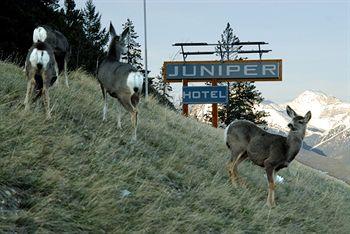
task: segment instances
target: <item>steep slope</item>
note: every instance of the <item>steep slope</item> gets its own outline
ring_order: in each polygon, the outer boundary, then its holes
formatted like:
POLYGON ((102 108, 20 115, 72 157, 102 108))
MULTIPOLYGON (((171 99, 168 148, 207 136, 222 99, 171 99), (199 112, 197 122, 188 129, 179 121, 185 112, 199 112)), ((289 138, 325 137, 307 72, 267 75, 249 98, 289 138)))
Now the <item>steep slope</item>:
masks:
POLYGON ((350 190, 347 185, 297 163, 291 164, 292 175, 286 170, 280 173, 288 182, 278 186, 276 194, 278 206, 270 211, 265 205, 267 190, 263 170, 244 162, 240 169, 248 187, 233 187, 228 181, 225 165, 228 158, 228 152, 223 141, 223 131, 184 117, 159 105, 152 98, 148 103, 142 102, 140 108, 139 140, 131 143, 131 129, 129 116, 123 116, 123 130, 117 130, 115 107, 111 98, 107 122, 101 122, 102 99, 99 88, 95 80, 81 71, 71 72, 70 77, 71 85, 70 90, 63 86, 49 90, 53 107, 52 120, 46 121, 41 102, 34 103, 29 113, 24 113, 22 104, 26 87, 22 70, 14 65, 1 62, 0 67, 0 203, 0 232, 78 233, 85 232, 97 233, 110 232, 115 233, 138 232, 162 233, 171 232, 238 232, 267 232, 288 233, 313 232, 322 233, 326 232, 349 233, 350 190))

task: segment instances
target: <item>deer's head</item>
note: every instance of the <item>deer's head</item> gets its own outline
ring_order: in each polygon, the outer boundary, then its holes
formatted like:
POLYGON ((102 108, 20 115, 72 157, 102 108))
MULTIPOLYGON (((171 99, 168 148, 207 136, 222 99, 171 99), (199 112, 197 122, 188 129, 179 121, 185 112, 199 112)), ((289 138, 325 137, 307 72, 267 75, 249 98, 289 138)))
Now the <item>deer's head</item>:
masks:
POLYGON ((297 114, 291 107, 287 105, 286 109, 288 116, 292 118, 292 120, 288 125, 291 131, 297 131, 303 133, 305 133, 307 123, 310 121, 311 117, 311 111, 308 111, 305 115, 304 117, 297 114))
POLYGON ((111 36, 112 41, 110 42, 113 44, 112 48, 116 51, 113 51, 117 54, 122 54, 127 52, 126 43, 127 38, 129 31, 129 27, 128 27, 124 30, 120 36, 117 35, 113 26, 111 22, 109 32, 111 36))

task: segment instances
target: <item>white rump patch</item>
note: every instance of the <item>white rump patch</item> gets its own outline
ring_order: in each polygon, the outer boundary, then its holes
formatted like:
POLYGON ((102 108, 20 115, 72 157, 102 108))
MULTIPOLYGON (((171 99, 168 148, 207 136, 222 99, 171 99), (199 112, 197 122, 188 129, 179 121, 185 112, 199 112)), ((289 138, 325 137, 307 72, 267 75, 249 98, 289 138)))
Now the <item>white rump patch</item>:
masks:
POLYGON ((47 33, 45 29, 43 27, 39 27, 35 29, 34 28, 33 37, 33 42, 36 43, 39 41, 43 42, 45 41, 47 37, 47 33))
POLYGON ((42 65, 45 70, 50 60, 50 57, 47 51, 43 50, 39 50, 35 48, 34 48, 30 56, 29 60, 32 66, 33 67, 37 68, 37 64, 42 64, 42 65))
POLYGON ((132 72, 128 75, 127 80, 127 85, 129 88, 132 94, 134 93, 134 88, 138 88, 140 91, 142 88, 144 76, 139 72, 132 72))

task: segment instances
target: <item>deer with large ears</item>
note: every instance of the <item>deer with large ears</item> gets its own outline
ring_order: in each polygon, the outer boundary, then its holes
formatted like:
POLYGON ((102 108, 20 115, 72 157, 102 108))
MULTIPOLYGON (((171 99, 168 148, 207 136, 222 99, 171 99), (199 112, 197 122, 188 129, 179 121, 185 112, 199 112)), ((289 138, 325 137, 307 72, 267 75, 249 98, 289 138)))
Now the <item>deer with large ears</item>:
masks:
POLYGON ((283 168, 288 166, 291 161, 295 158, 301 148, 303 139, 305 135, 307 124, 311 118, 311 111, 307 112, 305 116, 299 116, 291 107, 287 106, 286 110, 288 115, 293 120, 288 125, 290 130, 287 137, 269 133, 263 130, 250 121, 242 120, 233 121, 225 130, 225 142, 231 152, 231 158, 227 166, 232 184, 236 184, 239 180, 237 168, 240 163, 247 159, 257 165, 265 168, 267 174, 268 184, 268 191, 267 204, 270 208, 275 205, 275 197, 274 192, 275 188, 275 184, 274 180, 276 172, 283 168))
MULTIPOLYGON (((110 23, 110 31, 111 41, 108 49, 107 56, 101 63, 98 69, 97 78, 100 84, 104 100, 103 115, 103 120, 106 120, 107 108, 107 94, 117 99, 120 104, 131 114, 131 119, 134 129, 133 139, 136 140, 137 136, 136 132, 137 130, 137 124, 138 112, 137 107, 140 98, 144 76, 134 67, 131 64, 120 62, 121 54, 126 52, 126 40, 129 32, 129 28, 125 29, 119 37, 116 33, 112 23, 110 23)), ((118 113, 117 120, 118 128, 121 128, 121 110, 117 102, 117 109, 118 113)))
POLYGON ((25 99, 24 103, 26 112, 28 111, 30 106, 30 99, 34 90, 34 88, 37 93, 34 99, 35 100, 43 94, 44 96, 44 104, 46 111, 46 118, 49 119, 51 118, 50 109, 50 103, 48 90, 50 86, 54 84, 58 76, 58 70, 57 65, 52 47, 47 43, 38 41, 38 42, 33 44, 33 45, 29 50, 26 60, 25 66, 25 70, 27 78, 27 90, 25 99))

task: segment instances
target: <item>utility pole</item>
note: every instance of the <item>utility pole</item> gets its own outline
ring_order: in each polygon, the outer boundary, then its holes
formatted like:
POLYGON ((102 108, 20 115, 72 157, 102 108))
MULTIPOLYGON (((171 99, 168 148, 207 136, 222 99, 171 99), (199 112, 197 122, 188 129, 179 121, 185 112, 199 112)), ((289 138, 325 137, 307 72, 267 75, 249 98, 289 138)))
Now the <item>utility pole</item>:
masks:
POLYGON ((145 99, 147 102, 148 98, 148 72, 147 55, 147 36, 146 19, 146 0, 143 1, 144 9, 144 37, 145 45, 144 43, 145 49, 145 99))

